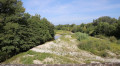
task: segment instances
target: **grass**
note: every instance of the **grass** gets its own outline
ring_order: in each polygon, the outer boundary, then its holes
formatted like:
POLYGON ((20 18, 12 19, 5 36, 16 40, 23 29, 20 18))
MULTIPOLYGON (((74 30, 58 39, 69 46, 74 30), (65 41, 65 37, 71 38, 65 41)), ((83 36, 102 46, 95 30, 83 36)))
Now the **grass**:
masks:
POLYGON ((118 43, 119 45, 119 40, 116 40, 118 39, 114 36, 112 36, 108 37, 110 36, 99 35, 95 35, 96 38, 105 39, 103 40, 108 40, 113 43, 118 43))
MULTIPOLYGON (((56 35, 57 34, 61 34, 62 36, 61 35, 60 39, 66 42, 70 42, 71 39, 76 38, 70 35, 72 35, 72 32, 63 30, 55 30, 56 35), (69 35, 73 38, 67 38, 64 36, 69 35)), ((57 42, 55 41, 54 41, 55 43, 57 42)))
POLYGON ((15 63, 12 61, 17 61, 16 57, 17 58, 21 59, 20 60, 19 63, 16 63, 19 64, 33 64, 33 60, 38 60, 42 62, 44 64, 59 64, 57 63, 64 64, 74 63, 78 63, 79 62, 75 61, 63 56, 59 56, 54 54, 47 53, 43 53, 35 52, 30 50, 24 53, 19 54, 4 62, 3 64, 10 64, 8 63, 12 64, 17 64, 15 63), (47 58, 53 58, 54 60, 55 61, 47 62, 43 61, 47 58), (26 55, 33 55, 33 57, 29 56, 23 57, 26 55))
POLYGON ((60 37, 60 39, 66 41, 64 42, 69 42, 70 40, 70 38, 65 38, 65 35, 64 35, 60 37))
MULTIPOLYGON (((22 52, 24 53, 21 53, 17 55, 16 55, 2 63, 3 64, 13 64, 11 63, 17 59, 17 58, 21 58, 22 56, 26 55, 26 52, 22 52)), ((19 63, 21 63, 20 61, 19 63)))
MULTIPOLYGON (((70 38, 65 38, 65 34, 64 34, 58 39, 60 39, 59 43, 61 41, 70 42, 70 38)), ((55 39, 53 42, 56 43, 57 43, 55 39)))
POLYGON ((85 60, 85 63, 89 63, 87 64, 91 63, 91 61, 99 62, 103 63, 103 61, 95 60, 85 60))
MULTIPOLYGON (((57 64, 64 64, 75 63, 79 63, 81 62, 69 59, 69 57, 59 55, 47 53, 42 53, 36 52, 29 50, 29 51, 22 53, 19 54, 15 56, 4 62, 4 64, 10 64, 8 63, 13 64, 15 64, 15 62, 13 62, 18 60, 15 58, 19 58, 19 62, 16 64, 33 64, 33 63, 34 60, 38 60, 42 62, 43 64, 54 64, 52 63, 57 64), (44 60, 47 58, 52 58, 55 60, 52 62, 48 62, 46 63, 44 60), (31 56, 25 56, 28 55, 33 55, 33 57, 31 56)), ((60 38, 60 39, 65 41, 68 42, 66 41, 70 42, 70 39, 66 38, 65 37, 66 33, 68 35, 72 34, 68 31, 62 31, 62 33, 60 29, 59 31, 58 29, 57 34, 60 33, 58 34, 63 34, 60 38)), ((66 48, 61 48, 64 49, 66 50, 66 48)))
POLYGON ((70 31, 60 30, 55 30, 56 35, 57 34, 62 34, 60 35, 66 34, 70 34, 71 32, 70 31))
POLYGON ((120 44, 120 38, 118 41, 117 39, 117 44, 120 44))
POLYGON ((112 43, 113 44, 110 44, 111 49, 110 50, 115 53, 115 54, 120 55, 120 44, 116 44, 112 43))
MULTIPOLYGON (((69 40, 77 38, 78 35, 80 35, 80 39, 81 40, 77 39, 80 40, 75 42, 79 43, 78 47, 83 50, 87 51, 99 56, 104 57, 112 57, 108 52, 107 54, 107 50, 108 50, 116 54, 117 56, 115 57, 120 58, 120 44, 116 44, 113 40, 113 42, 109 41, 111 40, 98 38, 87 36, 89 35, 81 33, 77 34, 68 34, 70 33, 69 31, 67 35, 71 35, 71 38, 65 38, 66 34, 64 34, 63 33, 65 32, 63 31, 64 32, 59 33, 64 35, 61 36, 60 39, 61 41, 70 42, 71 45, 71 41, 69 40)), ((64 56, 48 53, 42 53, 36 52, 29 50, 29 51, 22 53, 19 54, 11 58, 3 63, 4 64, 16 64, 16 62, 13 61, 17 61, 17 65, 18 64, 33 64, 34 59, 35 60, 38 60, 44 64, 76 64, 81 63, 79 62, 81 61, 73 60, 70 58, 75 56, 71 56, 71 57, 68 55, 64 56), (47 58, 51 58, 54 60, 52 61, 45 62, 46 57, 47 58), (33 55, 31 56, 25 56, 27 55, 33 55)), ((97 60, 88 59, 88 60, 83 61, 86 63, 90 63, 92 61, 96 61, 101 62, 97 60)), ((60 49, 63 49, 63 51, 67 51, 72 50, 74 49, 67 49, 66 47, 64 47, 60 49)), ((53 48, 52 50, 57 50, 53 48)), ((110 39, 114 39, 113 37, 110 39)), ((58 31, 57 31, 58 33, 60 32, 58 31)))
POLYGON ((120 45, 115 43, 113 43, 108 40, 102 39, 91 37, 88 38, 90 39, 86 39, 81 41, 80 42, 78 46, 80 49, 88 51, 96 55, 103 57, 111 57, 113 56, 109 56, 111 55, 107 53, 107 50, 109 50, 113 52, 118 55, 120 54, 120 45))
POLYGON ((33 64, 33 60, 39 60, 43 62, 45 64, 49 64, 58 63, 55 61, 57 61, 62 64, 69 63, 77 63, 77 61, 74 61, 62 56, 54 55, 56 54, 44 53, 40 53, 32 51, 28 51, 27 54, 34 55, 34 57, 28 57, 22 58, 22 63, 25 64, 33 64), (48 63, 44 62, 44 59, 47 59, 45 58, 53 58, 55 60, 52 62, 46 62, 48 63))
POLYGON ((79 48, 90 52, 97 55, 104 57, 106 57, 108 55, 105 51, 110 49, 109 43, 110 45, 110 43, 104 40, 101 40, 90 37, 88 40, 85 40, 81 41, 79 45, 78 46, 79 48))
POLYGON ((76 33, 75 34, 75 35, 79 41, 86 39, 89 37, 88 34, 83 33, 79 32, 78 32, 76 33))

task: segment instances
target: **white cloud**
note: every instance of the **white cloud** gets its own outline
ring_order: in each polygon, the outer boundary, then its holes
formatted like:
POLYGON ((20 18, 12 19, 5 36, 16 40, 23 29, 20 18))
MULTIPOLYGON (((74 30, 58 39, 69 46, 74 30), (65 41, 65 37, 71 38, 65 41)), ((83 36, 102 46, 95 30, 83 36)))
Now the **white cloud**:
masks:
POLYGON ((67 13, 80 12, 89 12, 93 11, 106 10, 116 8, 120 8, 120 4, 114 4, 112 5, 108 4, 109 0, 90 0, 92 1, 87 0, 83 1, 84 0, 74 0, 73 2, 66 4, 57 4, 53 6, 50 5, 55 3, 53 2, 58 2, 55 0, 31 0, 26 3, 27 5, 28 3, 27 8, 28 6, 27 10, 29 11, 33 11, 34 13, 34 11, 38 12, 47 13, 58 14, 62 14, 63 12, 63 14, 67 13))
POLYGON ((100 11, 109 11, 109 10, 112 10, 116 8, 120 8, 120 4, 112 4, 110 3, 110 0, 73 0, 71 2, 66 2, 66 1, 69 1, 69 0, 66 0, 64 4, 60 3, 60 1, 62 1, 62 0, 26 0, 25 4, 26 4, 25 7, 26 8, 27 12, 31 13, 31 14, 35 14, 38 13, 38 14, 41 14, 43 17, 47 17, 49 20, 54 23, 57 24, 57 23, 61 23, 62 22, 62 23, 65 23, 65 22, 67 23, 70 22, 71 23, 76 21, 76 22, 81 22, 81 21, 84 21, 85 22, 86 21, 88 21, 98 17, 98 15, 95 14, 99 14, 99 16, 101 16, 101 14, 97 13, 99 11, 100 12, 100 11), (91 13, 94 13, 92 16, 91 13), (94 13, 95 11, 96 13, 94 13), (56 22, 58 22, 56 23, 56 22))

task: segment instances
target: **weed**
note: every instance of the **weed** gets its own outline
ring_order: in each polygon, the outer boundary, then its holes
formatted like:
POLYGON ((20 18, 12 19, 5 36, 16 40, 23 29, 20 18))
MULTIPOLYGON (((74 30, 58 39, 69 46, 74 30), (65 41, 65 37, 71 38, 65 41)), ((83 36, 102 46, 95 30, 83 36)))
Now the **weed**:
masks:
POLYGON ((79 41, 83 40, 88 38, 88 34, 78 32, 74 34, 76 35, 76 36, 79 41))

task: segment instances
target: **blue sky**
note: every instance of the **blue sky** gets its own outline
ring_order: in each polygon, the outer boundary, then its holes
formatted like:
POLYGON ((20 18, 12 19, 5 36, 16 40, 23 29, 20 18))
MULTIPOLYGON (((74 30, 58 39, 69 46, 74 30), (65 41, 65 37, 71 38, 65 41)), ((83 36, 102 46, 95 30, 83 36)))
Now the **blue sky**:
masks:
POLYGON ((96 19, 102 16, 108 16, 118 18, 120 15, 120 0, 22 0, 23 4, 23 5, 26 9, 26 12, 30 13, 32 15, 39 14, 42 16, 40 17, 45 17, 52 23, 56 25, 61 24, 74 24, 72 23, 76 24, 87 23, 92 22, 93 19, 96 19))

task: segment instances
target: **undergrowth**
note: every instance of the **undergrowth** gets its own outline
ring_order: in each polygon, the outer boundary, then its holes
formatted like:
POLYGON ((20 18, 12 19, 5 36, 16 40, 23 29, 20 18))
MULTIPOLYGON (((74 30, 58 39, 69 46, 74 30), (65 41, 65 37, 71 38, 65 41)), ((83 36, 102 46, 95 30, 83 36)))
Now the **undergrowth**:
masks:
POLYGON ((101 39, 92 37, 88 37, 90 38, 80 41, 80 42, 78 46, 80 49, 88 51, 96 55, 103 57, 113 57, 111 56, 110 55, 107 51, 107 50, 111 51, 117 55, 118 58, 120 54, 120 45, 112 42, 109 40, 101 39))
POLYGON ((75 34, 75 35, 79 41, 86 39, 89 37, 88 34, 83 33, 79 32, 78 32, 76 33, 75 34))
POLYGON ((34 51, 31 51, 31 50, 27 51, 28 52, 22 53, 15 56, 10 59, 4 62, 3 64, 16 64, 14 61, 17 61, 17 58, 19 58, 20 59, 19 62, 17 64, 35 64, 33 63, 34 60, 38 60, 41 61, 43 64, 58 64, 59 62, 60 64, 69 64, 69 63, 80 63, 74 60, 69 59, 69 58, 63 56, 58 56, 59 55, 51 54, 51 53, 39 53, 39 52, 34 52, 34 51), (46 58, 53 58, 53 61, 48 61, 48 62, 44 61, 46 58), (32 56, 29 56, 29 55, 32 55, 32 56), (28 56, 27 55, 28 55, 28 56))

